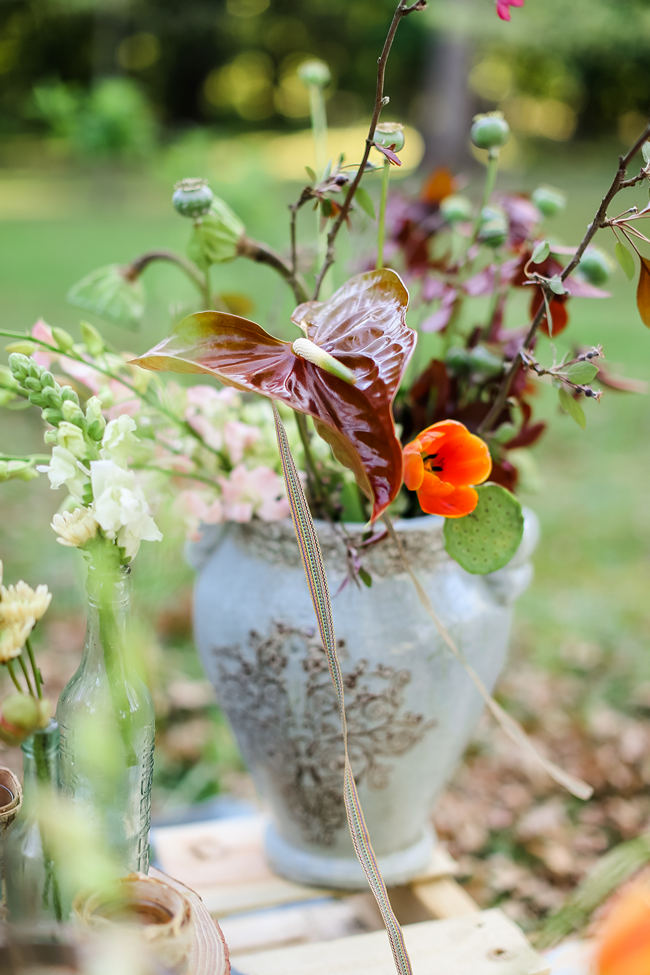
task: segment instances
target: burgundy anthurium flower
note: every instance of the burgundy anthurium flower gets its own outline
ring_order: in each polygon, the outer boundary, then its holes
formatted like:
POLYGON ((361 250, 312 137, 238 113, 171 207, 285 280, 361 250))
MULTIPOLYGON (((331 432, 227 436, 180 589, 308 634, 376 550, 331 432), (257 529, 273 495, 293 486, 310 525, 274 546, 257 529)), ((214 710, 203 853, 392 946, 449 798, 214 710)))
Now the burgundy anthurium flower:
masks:
POLYGON ((313 417, 318 432, 331 446, 338 460, 353 471, 360 487, 372 501, 372 520, 376 519, 397 495, 402 481, 402 451, 393 423, 392 404, 416 340, 416 333, 404 322, 409 295, 398 274, 385 268, 350 278, 328 301, 302 303, 291 316, 303 333, 296 343, 278 340, 253 322, 234 315, 213 311, 198 312, 180 322, 169 337, 133 362, 149 369, 187 373, 209 373, 224 383, 286 403, 295 410, 313 417))

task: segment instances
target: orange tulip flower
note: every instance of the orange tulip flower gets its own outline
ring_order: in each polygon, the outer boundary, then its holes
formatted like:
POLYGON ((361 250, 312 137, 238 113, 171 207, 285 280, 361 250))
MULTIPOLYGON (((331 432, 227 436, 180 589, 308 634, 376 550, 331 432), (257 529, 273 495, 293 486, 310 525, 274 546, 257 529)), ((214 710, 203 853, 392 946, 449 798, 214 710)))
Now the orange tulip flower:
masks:
POLYGON ((597 975, 645 975, 650 972, 650 883, 636 883, 617 898, 610 913, 605 918, 601 928, 597 953, 597 975))
POLYGON ((488 447, 478 436, 470 433, 462 423, 452 420, 444 420, 429 426, 403 448, 403 480, 407 489, 416 491, 421 508, 427 513, 453 518, 463 517, 474 510, 478 502, 478 495, 473 486, 486 480, 491 472, 492 465, 488 447))

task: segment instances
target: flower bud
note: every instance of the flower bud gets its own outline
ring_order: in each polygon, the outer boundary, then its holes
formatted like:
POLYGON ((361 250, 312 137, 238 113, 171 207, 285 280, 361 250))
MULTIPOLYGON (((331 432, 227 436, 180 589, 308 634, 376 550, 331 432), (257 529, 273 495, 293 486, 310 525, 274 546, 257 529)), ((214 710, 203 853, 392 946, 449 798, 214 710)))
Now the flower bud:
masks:
POLYGON ((19 480, 28 481, 37 478, 38 474, 31 461, 13 460, 9 461, 0 461, 0 482, 14 479, 19 480))
POLYGON ((62 403, 62 392, 60 387, 47 387, 41 391, 41 397, 43 401, 43 405, 59 409, 62 403))
POLYGON ((11 353, 25 354, 27 356, 31 355, 35 350, 35 346, 30 340, 23 340, 10 343, 5 347, 5 351, 11 353))
POLYGON ((51 330, 53 338, 58 348, 64 351, 68 351, 73 347, 74 341, 71 335, 64 329, 57 327, 52 327, 51 330))
POLYGON ((453 194, 444 198, 440 204, 440 210, 441 214, 446 221, 451 224, 459 222, 471 220, 472 214, 472 205, 469 199, 460 195, 453 194))
POLYGON ((375 128, 374 143, 385 148, 393 149, 393 151, 398 152, 404 147, 405 141, 404 129, 402 123, 387 123, 379 123, 375 128))
POLYGON ((553 216, 562 211, 566 204, 566 197, 561 191, 549 186, 543 185, 534 190, 531 197, 532 201, 544 216, 549 217, 553 216))
POLYGON ((63 401, 61 405, 61 412, 65 421, 78 427, 85 428, 85 418, 83 412, 78 404, 73 401, 68 399, 63 401))
MULTIPOLYGON (((91 356, 101 355, 105 350, 105 343, 99 331, 94 326, 87 322, 81 322, 82 339, 85 346, 91 356)), ((90 304, 81 307, 89 307, 94 310, 90 304)))
POLYGON ((57 426, 61 422, 62 418, 61 412, 57 409, 52 407, 48 407, 43 410, 43 417, 49 424, 53 426, 57 426))
POLYGON ((494 149, 503 146, 509 138, 510 129, 502 113, 497 112, 475 115, 470 132, 470 138, 474 145, 481 149, 494 149))
POLYGON ((207 214, 196 219, 193 234, 188 247, 188 254, 200 267, 205 268, 213 264, 233 260, 238 255, 238 245, 244 232, 244 225, 221 198, 215 197, 207 214))
POLYGON ((306 86, 313 86, 321 88, 325 88, 329 83, 331 79, 331 73, 329 67, 324 61, 317 59, 309 59, 300 65, 297 72, 300 79, 306 86))
POLYGON ((177 212, 183 216, 191 218, 195 218, 207 214, 214 199, 214 195, 208 184, 207 180, 200 178, 185 178, 176 184, 172 199, 172 203, 177 212))
POLYGON ((508 227, 506 218, 503 212, 492 207, 485 207, 481 213, 478 233, 477 237, 480 242, 491 247, 496 248, 502 245, 507 239, 508 227))
POLYGON ((93 396, 88 401, 86 405, 86 412, 87 434, 94 440, 98 442, 102 440, 106 426, 106 421, 102 413, 102 406, 98 396, 93 396))
POLYGON ((51 707, 48 701, 38 701, 30 696, 16 693, 11 695, 3 701, 0 716, 0 738, 10 744, 19 744, 36 731, 46 727, 49 722, 51 707))
POLYGON ((68 401, 79 405, 79 397, 76 391, 70 386, 65 386, 60 388, 61 401, 68 401))
POLYGON ((579 262, 578 269, 590 284, 597 286, 603 285, 608 279, 612 271, 612 264, 608 256, 596 247, 590 246, 586 250, 579 262))
MULTIPOLYGON (((57 427, 57 443, 69 451, 78 459, 84 459, 88 453, 88 448, 83 434, 79 427, 73 423, 65 420, 57 427)), ((65 407, 73 405, 65 402, 63 411, 65 416, 65 407)))
POLYGON ((97 534, 98 525, 91 510, 85 506, 73 510, 55 514, 51 523, 51 527, 58 536, 57 541, 64 546, 81 548, 97 534))
POLYGON ((28 356, 19 352, 15 352, 9 355, 8 361, 12 374, 17 381, 21 383, 30 373, 30 360, 28 356))

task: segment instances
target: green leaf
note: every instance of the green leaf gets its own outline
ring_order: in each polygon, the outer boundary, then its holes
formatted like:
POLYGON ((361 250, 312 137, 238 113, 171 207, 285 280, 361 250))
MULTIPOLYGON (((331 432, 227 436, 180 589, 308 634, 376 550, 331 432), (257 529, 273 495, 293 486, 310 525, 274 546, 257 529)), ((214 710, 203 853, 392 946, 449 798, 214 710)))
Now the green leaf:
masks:
POLYGON ((531 262, 535 264, 543 263, 548 257, 550 253, 550 246, 548 241, 545 240, 538 243, 534 249, 531 258, 531 262))
POLYGON ((474 574, 485 574, 498 570, 507 564, 518 549, 523 533, 523 516, 521 504, 508 490, 496 484, 486 484, 476 488, 479 498, 476 510, 462 518, 446 519, 444 527, 445 546, 447 553, 467 571, 474 574))
POLYGON ((309 166, 305 166, 305 169, 309 178, 311 182, 315 184, 317 180, 316 174, 314 170, 309 166))
POLYGON ((359 186, 356 191, 355 198, 356 201, 366 214, 372 219, 376 219, 375 208, 372 199, 367 191, 361 186, 359 186))
POLYGON ((615 255, 618 262, 628 279, 633 281, 635 274, 635 265, 633 256, 629 250, 618 240, 615 247, 615 255))
POLYGON ((642 153, 644 160, 646 164, 650 163, 650 141, 645 141, 642 146, 642 153))
POLYGON ((549 286, 551 290, 554 294, 559 295, 563 295, 566 293, 566 289, 562 280, 559 274, 556 274, 549 279, 549 286))
POLYGON ((591 362, 584 361, 574 363, 566 368, 565 374, 571 382, 582 385, 590 382, 598 375, 598 368, 591 362))
POLYGON ((139 279, 131 280, 125 274, 124 269, 117 265, 109 265, 95 270, 74 285, 68 292, 67 299, 70 303, 87 311, 95 313, 119 325, 129 327, 137 327, 144 313, 145 300, 143 286, 139 279))
POLYGON ((359 578, 367 588, 371 588, 373 581, 371 575, 365 568, 361 567, 358 572, 359 578))
POLYGON ((560 386, 558 390, 559 401, 562 409, 571 416, 583 430, 586 426, 586 416, 580 404, 568 391, 564 386, 560 386))

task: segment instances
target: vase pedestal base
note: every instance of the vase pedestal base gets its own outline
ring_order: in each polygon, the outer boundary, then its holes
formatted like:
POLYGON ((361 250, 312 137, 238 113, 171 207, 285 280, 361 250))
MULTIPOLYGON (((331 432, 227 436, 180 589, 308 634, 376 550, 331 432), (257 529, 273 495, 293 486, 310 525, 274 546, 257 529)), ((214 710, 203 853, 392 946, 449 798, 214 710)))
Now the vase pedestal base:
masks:
MULTIPOLYGON (((294 846, 281 836, 269 822, 264 833, 264 848, 267 859, 272 869, 285 878, 304 884, 332 889, 351 890, 367 890, 367 881, 361 867, 351 851, 350 857, 329 856, 316 848, 312 851, 294 846)), ((379 867, 387 887, 408 883, 415 878, 425 875, 431 862, 436 840, 433 829, 426 829, 417 841, 407 848, 377 858, 379 867)))

